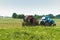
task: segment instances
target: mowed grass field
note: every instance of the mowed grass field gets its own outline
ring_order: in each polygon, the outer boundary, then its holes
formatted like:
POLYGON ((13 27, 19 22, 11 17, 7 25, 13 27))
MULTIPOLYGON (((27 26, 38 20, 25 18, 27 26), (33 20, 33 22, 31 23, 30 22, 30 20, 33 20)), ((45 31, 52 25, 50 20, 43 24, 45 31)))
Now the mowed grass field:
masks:
POLYGON ((46 27, 42 26, 44 27, 40 26, 27 26, 23 27, 22 24, 23 20, 22 19, 18 19, 6 18, 0 18, 0 40, 60 40, 60 19, 54 19, 57 25, 58 26, 52 27, 54 26, 48 26, 46 27))

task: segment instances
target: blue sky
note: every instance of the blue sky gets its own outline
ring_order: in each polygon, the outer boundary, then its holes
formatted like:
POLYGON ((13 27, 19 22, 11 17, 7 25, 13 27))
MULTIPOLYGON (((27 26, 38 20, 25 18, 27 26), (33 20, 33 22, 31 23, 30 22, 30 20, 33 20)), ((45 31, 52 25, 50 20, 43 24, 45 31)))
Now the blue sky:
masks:
POLYGON ((0 0, 1 5, 10 6, 16 6, 16 7, 20 6, 18 7, 23 6, 48 6, 53 5, 53 3, 57 2, 54 0, 0 0))
POLYGON ((55 15, 60 14, 60 0, 0 0, 0 16, 11 16, 13 12, 17 12, 15 13, 19 14, 32 15, 36 14, 41 15, 45 14, 44 15, 50 14, 50 13, 55 15))

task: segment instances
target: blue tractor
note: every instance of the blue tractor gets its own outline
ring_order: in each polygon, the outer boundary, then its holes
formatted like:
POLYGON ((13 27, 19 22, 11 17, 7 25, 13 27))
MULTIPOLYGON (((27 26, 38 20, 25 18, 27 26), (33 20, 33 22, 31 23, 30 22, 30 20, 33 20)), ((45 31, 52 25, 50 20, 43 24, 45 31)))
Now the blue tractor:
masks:
POLYGON ((50 19, 50 17, 49 16, 45 16, 41 18, 40 25, 47 26, 56 26, 55 21, 50 19))

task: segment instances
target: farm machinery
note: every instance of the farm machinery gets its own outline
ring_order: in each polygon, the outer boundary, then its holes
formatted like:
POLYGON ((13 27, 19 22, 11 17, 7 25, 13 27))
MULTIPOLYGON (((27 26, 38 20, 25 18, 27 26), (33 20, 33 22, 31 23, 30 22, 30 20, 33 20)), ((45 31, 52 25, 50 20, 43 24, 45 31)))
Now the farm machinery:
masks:
POLYGON ((22 25, 25 26, 33 25, 32 26, 34 25, 35 26, 39 24, 36 18, 35 18, 31 15, 26 16, 24 17, 22 25))
POLYGON ((39 22, 36 18, 31 15, 27 15, 29 16, 25 16, 23 20, 22 26, 30 26, 28 25, 33 26, 39 25, 44 26, 56 26, 55 22, 53 21, 55 20, 51 20, 49 17, 49 16, 42 17, 40 20, 40 24, 39 22))
POLYGON ((48 16, 44 16, 46 17, 42 17, 40 23, 40 25, 45 26, 56 26, 55 21, 50 19, 50 17, 48 16))

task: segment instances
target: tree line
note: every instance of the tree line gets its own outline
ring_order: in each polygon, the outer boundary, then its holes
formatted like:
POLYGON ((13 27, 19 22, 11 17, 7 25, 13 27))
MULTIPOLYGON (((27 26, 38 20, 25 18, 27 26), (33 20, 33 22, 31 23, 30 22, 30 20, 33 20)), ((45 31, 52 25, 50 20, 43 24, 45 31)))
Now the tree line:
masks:
POLYGON ((25 17, 23 14, 19 14, 19 15, 15 13, 13 13, 12 16, 12 18, 17 18, 21 19, 25 17))
MULTIPOLYGON (((26 15, 22 14, 13 13, 12 15, 12 19, 13 18, 23 19, 25 16, 26 15)), ((50 16, 50 18, 56 18, 60 19, 60 14, 55 16, 52 14, 48 14, 47 16, 50 16)), ((40 18, 47 15, 42 15, 43 16, 39 15, 36 14, 31 16, 34 16, 36 18, 40 19, 40 18)))

